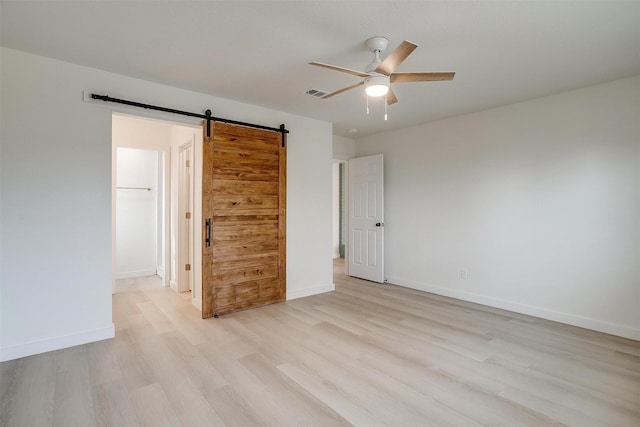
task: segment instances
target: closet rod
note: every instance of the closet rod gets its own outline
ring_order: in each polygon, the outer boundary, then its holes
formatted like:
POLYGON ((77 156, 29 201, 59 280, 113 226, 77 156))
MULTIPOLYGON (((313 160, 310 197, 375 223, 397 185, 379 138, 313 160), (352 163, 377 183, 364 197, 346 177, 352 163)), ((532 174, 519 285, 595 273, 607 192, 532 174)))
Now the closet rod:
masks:
POLYGON ((148 187, 122 187, 118 186, 117 189, 121 189, 138 190, 142 190, 151 191, 152 189, 148 187))

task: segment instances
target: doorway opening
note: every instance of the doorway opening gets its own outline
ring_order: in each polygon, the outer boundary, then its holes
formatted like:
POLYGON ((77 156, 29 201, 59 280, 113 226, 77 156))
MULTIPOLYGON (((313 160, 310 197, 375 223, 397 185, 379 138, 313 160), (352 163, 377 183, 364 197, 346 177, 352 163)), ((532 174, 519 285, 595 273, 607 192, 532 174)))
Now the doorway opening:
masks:
POLYGON ((153 276, 164 277, 165 266, 163 257, 164 237, 162 230, 164 206, 164 187, 163 183, 164 171, 164 155, 162 151, 134 148, 116 147, 116 211, 115 220, 116 224, 115 251, 115 279, 119 281, 118 288, 126 287, 126 279, 153 276))
POLYGON ((332 205, 333 217, 333 249, 334 273, 345 273, 345 268, 346 228, 346 174, 346 162, 342 160, 333 159, 333 201, 332 205))
POLYGON ((202 170, 202 130, 199 126, 115 113, 112 118, 112 226, 113 292, 125 292, 140 287, 169 287, 179 292, 189 292, 192 305, 201 310, 201 252, 195 242, 200 234, 201 206, 201 174, 195 173, 202 170))

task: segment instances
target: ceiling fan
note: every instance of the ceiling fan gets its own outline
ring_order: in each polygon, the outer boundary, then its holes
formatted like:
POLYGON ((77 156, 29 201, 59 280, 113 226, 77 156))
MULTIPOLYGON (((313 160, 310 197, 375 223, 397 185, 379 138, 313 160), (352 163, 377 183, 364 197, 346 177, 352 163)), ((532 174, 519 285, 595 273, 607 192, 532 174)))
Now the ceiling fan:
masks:
POLYGON ((314 61, 309 64, 357 76, 364 79, 360 82, 322 96, 321 99, 326 99, 363 85, 368 96, 385 96, 388 105, 392 105, 398 101, 389 84, 393 83, 400 83, 434 81, 448 81, 454 78, 455 72, 443 72, 419 73, 411 72, 397 73, 393 71, 417 48, 416 44, 405 40, 390 53, 384 60, 380 60, 380 53, 387 49, 388 39, 382 36, 376 36, 366 40, 366 45, 374 54, 374 60, 364 68, 364 72, 314 61))

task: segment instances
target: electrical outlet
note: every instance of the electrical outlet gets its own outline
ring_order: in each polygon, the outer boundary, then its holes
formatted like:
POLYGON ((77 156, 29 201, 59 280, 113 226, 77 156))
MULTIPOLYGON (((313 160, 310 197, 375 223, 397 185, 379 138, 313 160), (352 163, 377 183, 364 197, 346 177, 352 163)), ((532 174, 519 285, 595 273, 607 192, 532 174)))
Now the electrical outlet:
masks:
POLYGON ((467 269, 461 269, 460 272, 460 278, 463 280, 467 280, 468 276, 468 272, 467 269))

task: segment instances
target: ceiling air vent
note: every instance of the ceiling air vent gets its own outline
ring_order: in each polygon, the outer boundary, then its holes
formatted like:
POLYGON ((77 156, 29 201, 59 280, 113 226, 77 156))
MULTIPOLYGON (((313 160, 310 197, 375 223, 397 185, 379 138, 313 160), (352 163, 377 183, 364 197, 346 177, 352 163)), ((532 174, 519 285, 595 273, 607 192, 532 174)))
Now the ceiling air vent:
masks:
POLYGON ((328 92, 317 89, 311 89, 305 92, 307 94, 314 97, 321 98, 327 94, 327 93, 328 92))

